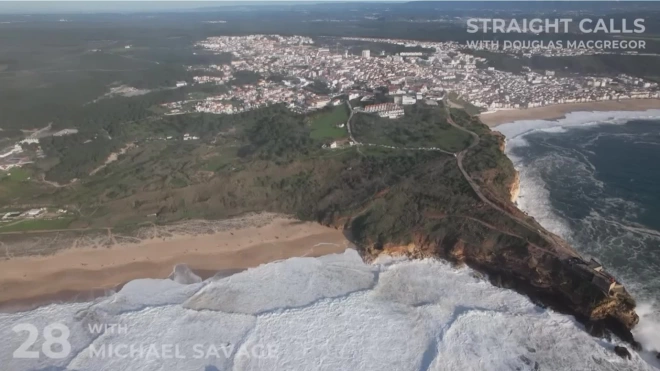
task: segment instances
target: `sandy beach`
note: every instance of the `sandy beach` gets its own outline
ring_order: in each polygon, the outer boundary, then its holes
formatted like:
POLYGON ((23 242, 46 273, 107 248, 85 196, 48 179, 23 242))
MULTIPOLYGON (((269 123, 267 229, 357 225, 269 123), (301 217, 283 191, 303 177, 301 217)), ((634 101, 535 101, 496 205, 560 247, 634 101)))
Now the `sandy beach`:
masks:
POLYGON ((525 109, 503 110, 491 113, 482 114, 479 116, 481 121, 490 127, 494 127, 501 124, 522 120, 554 120, 562 118, 568 113, 573 112, 606 111, 642 111, 652 109, 660 109, 660 99, 628 99, 630 100, 593 102, 585 103, 577 103, 561 104, 525 109))
POLYGON ((276 216, 265 225, 249 226, 225 230, 210 234, 188 235, 177 235, 170 238, 151 238, 136 244, 123 244, 107 248, 90 247, 70 248, 49 256, 32 256, 11 258, 0 262, 0 310, 14 310, 18 307, 25 308, 48 302, 76 299, 80 300, 101 295, 108 289, 114 289, 129 281, 140 278, 168 278, 176 264, 186 264, 197 272, 235 271, 282 259, 299 256, 317 256, 344 251, 350 244, 341 231, 308 222, 302 222, 282 216, 276 216))

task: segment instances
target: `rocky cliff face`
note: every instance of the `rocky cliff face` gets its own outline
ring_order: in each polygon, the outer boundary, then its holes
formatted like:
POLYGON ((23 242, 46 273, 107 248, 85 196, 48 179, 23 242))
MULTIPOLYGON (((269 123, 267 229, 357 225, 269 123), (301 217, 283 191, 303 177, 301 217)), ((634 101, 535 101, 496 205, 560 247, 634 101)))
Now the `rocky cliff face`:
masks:
POLYGON ((516 171, 513 183, 509 186, 511 198, 510 199, 512 203, 516 203, 517 200, 520 192, 520 177, 518 172, 516 171))
POLYGON ((615 291, 610 290, 609 276, 594 271, 568 243, 545 229, 535 220, 517 208, 514 203, 520 190, 520 176, 504 153, 505 139, 500 133, 492 132, 475 118, 453 112, 455 120, 478 139, 456 157, 439 153, 405 151, 357 158, 343 174, 343 183, 321 196, 315 216, 320 222, 350 231, 354 241, 367 261, 381 254, 402 255, 412 258, 434 257, 469 266, 486 274, 494 285, 512 289, 527 295, 540 305, 569 313, 595 328, 609 328, 623 338, 633 341, 630 329, 638 323, 634 300, 621 286, 615 291))
MULTIPOLYGON (((469 214, 453 212, 446 205, 438 205, 433 211, 422 210, 423 217, 415 222, 411 229, 412 238, 404 244, 393 240, 383 242, 383 234, 358 242, 367 261, 381 254, 402 255, 412 258, 439 258, 469 266, 488 275, 493 285, 513 289, 527 295, 540 305, 574 315, 580 320, 593 326, 609 329, 624 339, 634 341, 630 331, 639 321, 633 298, 623 289, 611 292, 596 283, 592 271, 581 269, 585 262, 568 243, 545 229, 533 219, 521 211, 514 205, 520 190, 520 177, 507 158, 497 164, 506 168, 487 168, 471 173, 473 179, 477 179, 482 191, 492 204, 480 201, 471 206, 469 214)), ((362 210, 359 223, 353 223, 356 216, 343 219, 339 223, 349 230, 356 225, 363 228, 383 223, 384 216, 372 219, 364 217, 365 212, 369 215, 369 206, 362 210)), ((407 198, 427 197, 428 189, 408 189, 407 198)), ((500 135, 493 134, 492 142, 503 157, 504 141, 500 135)), ((396 211, 384 211, 382 215, 397 216, 396 211)), ((395 201, 397 194, 390 191, 387 196, 395 201)), ((398 228, 397 223, 392 221, 391 228, 398 228)))
MULTIPOLYGON (((389 244, 379 248, 372 245, 364 247, 363 252, 366 260, 371 260, 382 254, 397 256, 405 256, 412 259, 431 258, 439 258, 459 264, 466 264, 476 270, 487 274, 492 284, 501 287, 515 290, 528 296, 541 306, 547 306, 564 313, 571 314, 584 323, 611 331, 627 341, 635 343, 630 330, 638 323, 639 318, 635 311, 635 301, 626 291, 613 295, 609 295, 575 272, 562 259, 541 253, 531 246, 513 251, 507 246, 487 241, 480 245, 474 245, 461 240, 450 242, 435 240, 426 235, 417 234, 414 242, 404 245, 389 244)), ((592 335, 603 336, 602 332, 592 335)))

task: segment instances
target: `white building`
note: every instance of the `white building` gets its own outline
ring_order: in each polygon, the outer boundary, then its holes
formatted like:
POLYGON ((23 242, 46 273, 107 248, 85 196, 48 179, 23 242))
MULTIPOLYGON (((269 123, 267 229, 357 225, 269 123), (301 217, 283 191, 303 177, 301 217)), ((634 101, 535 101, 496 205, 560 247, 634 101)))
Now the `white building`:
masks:
POLYGON ((402 99, 402 104, 405 105, 411 105, 416 103, 416 98, 409 96, 403 96, 402 99))
POLYGON ((312 107, 319 109, 324 107, 330 104, 332 100, 328 99, 317 99, 312 103, 312 107))
POLYGON ((404 110, 402 108, 399 108, 388 111, 380 112, 379 111, 378 115, 383 118, 387 118, 394 119, 404 116, 405 114, 404 110))
POLYGON ((21 212, 6 212, 2 218, 3 220, 20 216, 21 212))
POLYGON ((29 210, 22 215, 25 217, 35 217, 40 214, 44 212, 45 212, 46 209, 45 208, 41 208, 39 209, 33 209, 29 210))
POLYGON ((421 52, 403 52, 399 53, 400 56, 415 57, 419 57, 423 56, 423 53, 421 52))
POLYGON ((403 108, 394 103, 383 103, 379 104, 369 105, 364 108, 364 112, 369 113, 374 113, 378 114, 381 118, 390 118, 392 119, 401 117, 405 115, 403 108))
POLYGON ((370 50, 363 50, 362 53, 362 58, 364 58, 369 59, 370 57, 370 50))

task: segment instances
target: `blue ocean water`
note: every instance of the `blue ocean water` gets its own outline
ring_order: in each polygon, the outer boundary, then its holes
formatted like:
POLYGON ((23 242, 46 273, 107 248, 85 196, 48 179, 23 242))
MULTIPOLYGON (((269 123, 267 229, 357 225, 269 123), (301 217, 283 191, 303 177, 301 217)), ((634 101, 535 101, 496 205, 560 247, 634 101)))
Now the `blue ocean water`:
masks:
POLYGON ((533 216, 545 227, 565 238, 582 254, 597 259, 621 280, 637 299, 640 313, 643 318, 641 334, 654 349, 660 347, 660 270, 660 118, 645 118, 607 117, 602 114, 571 114, 566 119, 553 123, 543 121, 508 124, 502 130, 507 136, 507 152, 521 176, 521 193, 518 201, 519 207, 533 216), (541 129, 532 129, 536 123, 541 129))

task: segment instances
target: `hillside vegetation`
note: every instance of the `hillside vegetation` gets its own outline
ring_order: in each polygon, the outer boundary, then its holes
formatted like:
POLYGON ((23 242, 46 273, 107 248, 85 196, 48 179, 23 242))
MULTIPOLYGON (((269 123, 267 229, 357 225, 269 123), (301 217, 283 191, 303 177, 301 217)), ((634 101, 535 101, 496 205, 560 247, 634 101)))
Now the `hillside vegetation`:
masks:
MULTIPOLYGON (((302 219, 337 225, 350 219, 357 239, 365 242, 402 243, 411 241, 416 229, 438 230, 438 226, 430 225, 428 215, 451 215, 438 223, 447 229, 466 222, 455 215, 474 215, 478 200, 459 171, 454 157, 441 152, 373 147, 326 149, 321 148, 332 136, 319 134, 319 130, 337 129, 336 123, 347 118, 344 105, 307 116, 293 113, 282 106, 276 105, 236 115, 189 114, 142 120, 138 123, 102 124, 112 135, 105 137, 87 132, 44 140, 43 148, 50 159, 35 164, 33 179, 45 178, 66 186, 50 187, 35 180, 31 184, 38 188, 27 195, 16 188, 9 208, 29 203, 78 210, 78 217, 68 225, 72 228, 138 227, 143 223, 164 223, 193 218, 224 218, 248 212, 268 210, 298 215, 302 219), (114 161, 106 164, 108 156, 126 147, 127 143, 134 144, 114 161), (184 141, 180 138, 186 133, 197 136, 198 140, 184 141)), ((470 144, 470 135, 447 124, 445 107, 420 104, 407 108, 405 117, 397 120, 381 119, 374 115, 359 114, 354 117, 353 128, 358 140, 389 144, 402 148, 435 147, 452 152, 460 151, 470 144)), ((479 164, 478 171, 505 167, 494 187, 500 194, 512 180, 513 167, 499 151, 497 138, 484 141, 470 161, 479 164)), ((455 120, 478 130, 486 138, 491 136, 488 128, 455 110, 455 120)))

